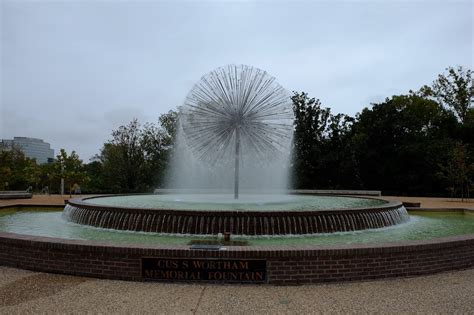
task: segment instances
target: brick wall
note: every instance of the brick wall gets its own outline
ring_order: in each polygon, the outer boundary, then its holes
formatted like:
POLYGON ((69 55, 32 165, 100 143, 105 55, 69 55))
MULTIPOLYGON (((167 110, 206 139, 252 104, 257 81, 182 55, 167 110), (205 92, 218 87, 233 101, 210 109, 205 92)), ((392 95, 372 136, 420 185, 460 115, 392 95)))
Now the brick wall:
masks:
POLYGON ((131 246, 119 246, 102 243, 28 236, 8 233, 0 233, 0 265, 40 271, 103 278, 131 280, 141 280, 141 257, 194 258, 260 259, 267 260, 267 270, 268 282, 272 284, 296 284, 335 281, 348 281, 428 274, 450 270, 474 267, 474 235, 452 237, 426 241, 416 241, 399 244, 364 245, 321 247, 310 246, 304 247, 265 246, 231 247, 224 251, 191 250, 188 246, 157 246, 153 247, 131 246))

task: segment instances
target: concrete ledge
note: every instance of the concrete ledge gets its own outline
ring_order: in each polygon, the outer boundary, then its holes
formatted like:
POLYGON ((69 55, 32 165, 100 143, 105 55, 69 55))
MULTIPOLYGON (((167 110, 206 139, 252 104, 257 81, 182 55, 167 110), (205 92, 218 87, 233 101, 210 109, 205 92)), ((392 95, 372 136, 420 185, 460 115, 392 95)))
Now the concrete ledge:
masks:
POLYGON ((26 191, 0 191, 0 199, 25 199, 32 198, 32 193, 30 193, 26 191))
POLYGON ((334 195, 355 196, 381 196, 381 191, 365 190, 290 190, 288 191, 292 194, 302 194, 323 195, 334 195))

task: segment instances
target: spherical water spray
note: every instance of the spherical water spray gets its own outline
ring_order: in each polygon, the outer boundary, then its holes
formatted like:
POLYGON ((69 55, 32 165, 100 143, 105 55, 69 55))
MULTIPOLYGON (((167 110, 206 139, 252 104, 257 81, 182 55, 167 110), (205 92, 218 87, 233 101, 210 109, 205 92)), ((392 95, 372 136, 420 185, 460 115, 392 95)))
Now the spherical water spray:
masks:
POLYGON ((243 155, 259 161, 269 160, 281 153, 288 152, 291 141, 293 117, 290 97, 286 90, 279 85, 274 78, 262 70, 244 65, 229 65, 217 69, 202 77, 189 93, 180 111, 180 120, 187 144, 199 159, 213 164, 225 161, 234 160, 234 198, 237 199, 239 194, 239 165, 243 155))

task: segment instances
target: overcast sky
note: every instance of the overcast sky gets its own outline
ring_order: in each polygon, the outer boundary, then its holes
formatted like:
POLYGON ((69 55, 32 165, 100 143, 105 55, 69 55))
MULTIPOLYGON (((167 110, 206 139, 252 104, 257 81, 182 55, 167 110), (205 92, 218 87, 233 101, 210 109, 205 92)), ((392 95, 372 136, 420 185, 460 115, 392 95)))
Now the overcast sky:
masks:
POLYGON ((112 130, 136 117, 142 122, 157 121, 159 115, 180 106, 191 87, 203 75, 218 67, 231 63, 252 65, 268 71, 289 91, 306 91, 332 110, 353 115, 370 104, 432 82, 446 67, 458 65, 472 69, 473 50, 473 1, 373 1, 281 2, 155 1, 1 1, 0 138, 22 136, 42 138, 57 152, 60 148, 77 151, 84 162, 99 151, 102 145, 110 136, 112 130))

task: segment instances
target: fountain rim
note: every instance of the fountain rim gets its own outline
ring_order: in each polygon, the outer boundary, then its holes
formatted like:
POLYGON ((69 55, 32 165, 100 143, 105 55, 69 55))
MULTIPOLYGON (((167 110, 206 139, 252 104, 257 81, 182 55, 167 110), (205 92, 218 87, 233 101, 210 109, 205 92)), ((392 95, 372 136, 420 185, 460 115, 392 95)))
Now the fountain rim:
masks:
POLYGON ((323 194, 291 194, 294 195, 299 195, 326 196, 348 198, 367 199, 385 202, 381 205, 373 206, 344 208, 322 209, 288 210, 202 210, 184 209, 133 207, 118 206, 112 205, 101 205, 92 203, 87 201, 92 199, 125 196, 130 196, 157 195, 155 194, 115 194, 113 195, 101 195, 89 197, 73 198, 65 201, 65 204, 92 210, 105 211, 114 211, 123 210, 129 212, 142 213, 159 212, 163 214, 213 216, 219 215, 228 216, 248 214, 266 216, 270 215, 275 216, 291 215, 296 216, 319 213, 323 215, 338 213, 351 213, 363 211, 374 211, 393 210, 404 206, 401 201, 389 201, 379 198, 361 196, 345 195, 323 194))

